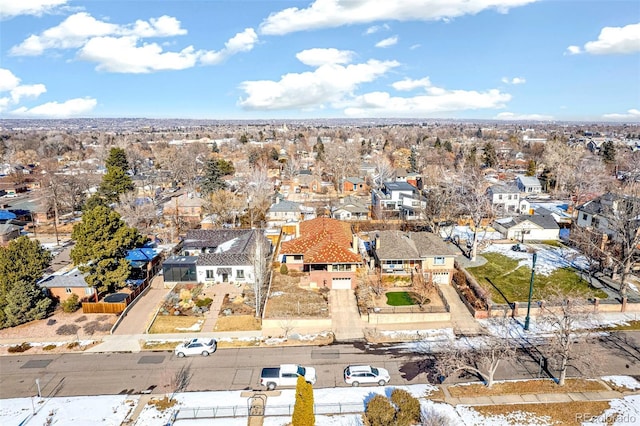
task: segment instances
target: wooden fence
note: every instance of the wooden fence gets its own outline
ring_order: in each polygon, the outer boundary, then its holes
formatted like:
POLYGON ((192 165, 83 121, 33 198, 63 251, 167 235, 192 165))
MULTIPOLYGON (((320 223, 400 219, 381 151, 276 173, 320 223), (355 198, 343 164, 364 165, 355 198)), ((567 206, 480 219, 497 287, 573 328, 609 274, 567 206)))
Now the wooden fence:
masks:
POLYGON ((133 290, 123 302, 110 303, 108 302, 83 302, 82 307, 83 313, 98 313, 121 314, 131 302, 137 298, 150 284, 150 280, 145 280, 142 284, 133 290))

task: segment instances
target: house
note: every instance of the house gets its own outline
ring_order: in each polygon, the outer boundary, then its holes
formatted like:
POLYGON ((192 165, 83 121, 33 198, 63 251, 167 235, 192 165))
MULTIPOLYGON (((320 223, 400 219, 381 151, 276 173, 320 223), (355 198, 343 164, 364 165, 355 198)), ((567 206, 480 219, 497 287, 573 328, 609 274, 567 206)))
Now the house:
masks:
POLYGON ((614 220, 627 217, 632 218, 635 223, 629 222, 633 225, 631 229, 635 228, 635 232, 640 232, 640 199, 635 197, 630 197, 625 195, 612 193, 606 193, 596 198, 576 207, 576 213, 577 217, 575 224, 580 227, 596 230, 614 240, 618 239, 614 226, 611 222, 614 220), (625 210, 630 212, 628 215, 625 210))
POLYGON ((416 273, 421 273, 427 279, 439 284, 450 284, 455 271, 454 262, 455 258, 458 253, 438 236, 428 232, 405 232, 393 230, 376 231, 373 240, 371 251, 377 267, 381 269, 381 274, 397 274, 410 275, 416 273))
POLYGON ((127 285, 138 286, 144 282, 157 274, 161 268, 161 250, 158 250, 151 247, 142 247, 128 250, 125 258, 129 263, 131 267, 131 271, 129 277, 126 281, 127 285))
POLYGON ((516 182, 518 189, 522 192, 528 194, 526 195, 533 194, 538 194, 542 192, 542 186, 538 178, 532 176, 518 175, 516 178, 516 182))
POLYGON ((86 301, 93 300, 97 301, 97 293, 95 288, 88 285, 85 279, 86 274, 82 273, 76 268, 70 270, 48 276, 39 282, 38 285, 47 291, 51 297, 61 302, 76 294, 80 301, 86 301))
POLYGON ((266 215, 267 227, 280 227, 289 222, 302 220, 303 216, 302 211, 302 205, 296 202, 290 201, 276 197, 276 202, 267 210, 266 215))
POLYGON ((523 215, 499 219, 495 220, 493 224, 494 228, 505 236, 505 238, 523 242, 528 241, 545 241, 558 240, 560 236, 560 227, 551 215, 545 215, 536 214, 532 215, 523 215))
POLYGON ((363 192, 368 191, 368 187, 365 181, 358 177, 346 177, 342 183, 342 192, 350 193, 351 192, 363 192))
POLYGON ((338 220, 369 220, 369 207, 360 200, 354 197, 349 196, 339 200, 341 205, 334 207, 331 213, 331 217, 338 220))
POLYGON ((422 217, 420 211, 426 208, 426 200, 415 187, 406 182, 388 181, 383 183, 382 188, 372 190, 371 195, 372 215, 377 218, 381 218, 390 215, 404 218, 410 220, 422 217))
POLYGON ((21 227, 17 225, 13 224, 5 223, 0 223, 0 246, 6 246, 10 241, 19 237, 20 235, 21 227))
POLYGON ((329 218, 322 217, 299 223, 295 238, 282 243, 279 253, 281 262, 291 270, 296 270, 308 273, 309 287, 324 287, 332 289, 353 289, 357 286, 356 278, 356 269, 362 265, 363 261, 361 256, 358 252, 359 240, 353 232, 349 223, 329 218))
POLYGON ((195 227, 202 221, 204 200, 201 198, 191 193, 185 193, 171 199, 163 204, 163 216, 166 218, 174 218, 176 217, 186 222, 195 227))
POLYGON ((492 185, 487 190, 487 195, 491 201, 495 212, 504 214, 523 213, 520 197, 520 190, 514 185, 492 185))
POLYGON ((264 256, 268 257, 271 252, 271 244, 260 229, 217 229, 213 230, 189 230, 183 243, 181 256, 173 256, 162 264, 165 282, 173 282, 188 281, 209 284, 231 282, 252 284, 255 279, 253 256, 256 250, 256 244, 262 244, 264 256))

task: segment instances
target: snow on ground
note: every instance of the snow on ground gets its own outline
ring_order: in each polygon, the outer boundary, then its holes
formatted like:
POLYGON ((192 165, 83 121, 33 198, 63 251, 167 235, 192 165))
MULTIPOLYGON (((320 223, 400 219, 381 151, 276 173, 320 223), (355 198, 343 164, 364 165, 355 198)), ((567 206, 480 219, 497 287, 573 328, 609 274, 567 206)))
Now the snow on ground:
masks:
POLYGON ((464 426, 505 426, 518 425, 541 426, 550 426, 557 423, 545 416, 535 416, 535 414, 518 411, 514 411, 506 415, 490 415, 486 416, 473 409, 473 407, 463 406, 457 406, 456 410, 463 422, 464 426))
POLYGON ((137 398, 124 395, 107 395, 103 396, 84 397, 28 398, 0 399, 0 424, 7 425, 18 425, 30 417, 28 424, 39 425, 93 425, 116 426, 121 424, 137 402, 137 398))
POLYGON ((603 381, 612 383, 617 386, 626 388, 630 390, 640 390, 640 383, 635 378, 628 376, 603 376, 602 379, 603 381))
POLYGON ((590 413, 585 413, 583 425, 586 426, 606 425, 619 426, 640 425, 640 395, 634 395, 632 396, 628 396, 621 399, 612 400, 610 404, 611 408, 607 409, 602 415, 592 417, 590 413))
MULTIPOLYGON (((447 227, 441 228, 440 232, 441 238, 459 238, 460 241, 467 241, 473 239, 474 231, 468 226, 455 226, 453 227, 447 227)), ((498 240, 503 239, 502 234, 496 231, 492 230, 480 230, 477 235, 478 241, 489 240, 498 240)))
MULTIPOLYGON (((548 246, 539 244, 531 246, 536 250, 537 255, 536 264, 536 273, 544 275, 549 275, 556 269, 567 267, 573 267, 577 269, 585 269, 589 267, 586 258, 573 249, 548 246)), ((483 253, 490 252, 498 253, 508 257, 519 261, 518 267, 525 266, 531 268, 532 264, 532 254, 527 252, 520 252, 511 250, 512 244, 491 244, 481 252, 483 253)), ((527 247, 527 243, 523 246, 527 247)))

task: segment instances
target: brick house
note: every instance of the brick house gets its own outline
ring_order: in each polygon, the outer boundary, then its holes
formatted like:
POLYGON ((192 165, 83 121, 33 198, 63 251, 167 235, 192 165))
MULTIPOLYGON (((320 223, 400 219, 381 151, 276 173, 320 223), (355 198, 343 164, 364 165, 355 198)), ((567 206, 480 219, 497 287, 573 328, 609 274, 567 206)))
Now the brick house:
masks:
POLYGON ((349 223, 329 218, 321 217, 300 223, 296 234, 296 238, 282 243, 279 254, 280 260, 290 269, 306 272, 309 276, 309 286, 314 287, 326 287, 332 289, 354 289, 357 283, 355 279, 356 269, 364 264, 362 258, 358 251, 358 238, 353 232, 349 223))
POLYGON ((38 283, 39 287, 46 289, 50 296, 60 302, 61 302, 76 294, 80 301, 95 301, 97 294, 95 289, 87 284, 85 280, 85 274, 83 274, 76 268, 60 274, 49 276, 38 283))

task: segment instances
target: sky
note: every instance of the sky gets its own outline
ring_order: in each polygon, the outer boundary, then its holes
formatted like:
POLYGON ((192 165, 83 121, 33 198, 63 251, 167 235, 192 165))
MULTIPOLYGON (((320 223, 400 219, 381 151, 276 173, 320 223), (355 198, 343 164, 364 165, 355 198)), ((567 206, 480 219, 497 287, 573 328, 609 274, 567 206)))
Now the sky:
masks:
POLYGON ((149 118, 236 119, 374 118, 467 119, 640 122, 640 3, 636 0, 361 0, 143 0, 0 0, 0 118, 144 117, 149 118))

